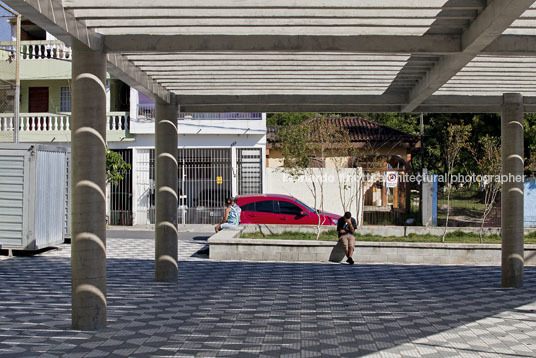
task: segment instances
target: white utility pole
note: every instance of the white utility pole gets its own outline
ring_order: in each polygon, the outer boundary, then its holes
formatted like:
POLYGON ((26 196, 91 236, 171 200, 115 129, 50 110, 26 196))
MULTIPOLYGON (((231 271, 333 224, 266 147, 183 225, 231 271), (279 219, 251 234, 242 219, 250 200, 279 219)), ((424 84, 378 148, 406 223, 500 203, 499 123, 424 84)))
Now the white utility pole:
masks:
POLYGON ((21 15, 17 13, 16 30, 16 42, 15 49, 16 55, 15 59, 16 63, 15 86, 14 113, 14 143, 19 143, 20 112, 20 70, 21 48, 21 15))
POLYGON ((13 138, 14 143, 19 143, 19 129, 20 123, 19 119, 20 107, 20 72, 21 34, 21 15, 16 13, 12 10, 6 6, 0 3, 0 7, 2 8, 16 17, 16 40, 14 52, 15 52, 15 63, 16 68, 15 71, 15 96, 14 101, 13 138))

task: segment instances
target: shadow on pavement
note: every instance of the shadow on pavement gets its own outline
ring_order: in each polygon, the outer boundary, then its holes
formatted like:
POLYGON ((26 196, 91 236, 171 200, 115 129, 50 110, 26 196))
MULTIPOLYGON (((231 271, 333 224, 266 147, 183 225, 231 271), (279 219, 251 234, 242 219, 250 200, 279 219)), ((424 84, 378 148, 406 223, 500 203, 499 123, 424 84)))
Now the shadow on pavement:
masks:
POLYGON ((480 353, 498 353, 520 356, 535 356, 536 348, 527 351, 535 337, 525 342, 522 337, 523 331, 534 331, 536 324, 536 268, 526 267, 526 288, 517 290, 500 290, 500 267, 370 265, 338 265, 320 264, 190 261, 179 261, 180 278, 177 283, 167 284, 153 282, 154 264, 151 260, 108 259, 108 313, 109 327, 103 331, 82 333, 70 330, 70 270, 68 258, 42 256, 14 258, 0 263, 0 353, 33 354, 44 352, 51 354, 125 354, 129 356, 184 354, 213 356, 224 353, 249 356, 317 353, 322 356, 359 356, 380 351, 399 352, 415 348, 416 344, 438 354, 451 352, 480 353), (516 334, 516 345, 526 349, 517 351, 500 341, 516 334), (497 340, 497 348, 488 342, 497 340))

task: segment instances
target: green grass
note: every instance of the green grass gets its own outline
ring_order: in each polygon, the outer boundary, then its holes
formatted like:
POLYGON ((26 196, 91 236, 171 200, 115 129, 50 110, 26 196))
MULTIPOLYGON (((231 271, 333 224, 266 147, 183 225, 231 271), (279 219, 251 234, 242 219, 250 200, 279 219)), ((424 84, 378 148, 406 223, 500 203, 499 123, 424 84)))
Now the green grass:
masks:
MULTIPOLYGON (((426 234, 422 235, 414 234, 410 234, 405 237, 370 235, 367 234, 363 235, 357 234, 356 241, 388 242, 409 242, 432 243, 441 243, 441 236, 426 234)), ((281 234, 273 234, 265 236, 259 232, 253 233, 242 233, 241 238, 266 239, 293 240, 316 240, 316 233, 285 232, 281 234)), ((479 233, 467 233, 459 231, 447 233, 445 240, 448 243, 480 243, 479 233)), ((319 240, 328 241, 338 241, 336 229, 321 233, 319 240)), ((495 234, 493 235, 485 235, 483 239, 483 243, 501 243, 501 237, 495 234)), ((536 231, 525 236, 525 243, 536 244, 536 231)))
MULTIPOLYGON (((485 205, 479 196, 477 187, 471 187, 454 190, 452 191, 450 199, 450 215, 453 216, 469 216, 468 217, 480 219, 482 216, 485 205)), ((447 194, 439 191, 438 196, 438 219, 445 219, 447 210, 447 194)))

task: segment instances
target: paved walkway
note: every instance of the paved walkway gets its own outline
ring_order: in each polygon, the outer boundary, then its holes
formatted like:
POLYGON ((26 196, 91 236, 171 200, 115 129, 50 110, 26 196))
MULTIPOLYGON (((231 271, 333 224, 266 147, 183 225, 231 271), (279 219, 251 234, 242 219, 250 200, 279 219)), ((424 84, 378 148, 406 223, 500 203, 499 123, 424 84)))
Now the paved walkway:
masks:
POLYGON ((180 280, 175 284, 160 284, 153 282, 153 240, 138 238, 108 238, 108 328, 98 332, 79 332, 70 329, 70 286, 69 245, 63 245, 59 251, 49 251, 33 257, 17 257, 0 260, 0 356, 31 357, 166 356, 314 357, 321 356, 441 357, 445 356, 536 357, 536 268, 526 268, 526 288, 518 290, 499 289, 500 268, 490 267, 311 264, 236 262, 215 262, 192 256, 204 243, 196 237, 180 241, 180 280))

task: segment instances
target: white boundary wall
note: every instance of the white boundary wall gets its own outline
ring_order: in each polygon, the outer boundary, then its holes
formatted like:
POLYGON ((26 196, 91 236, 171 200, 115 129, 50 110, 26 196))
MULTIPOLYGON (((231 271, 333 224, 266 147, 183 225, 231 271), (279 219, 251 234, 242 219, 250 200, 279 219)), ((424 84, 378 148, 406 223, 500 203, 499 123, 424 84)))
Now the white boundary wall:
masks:
POLYGON ((361 172, 361 168, 355 169, 340 169, 338 176, 336 168, 312 168, 308 169, 307 173, 298 177, 292 176, 288 170, 283 168, 266 168, 266 193, 271 194, 281 194, 293 196, 304 203, 312 207, 336 214, 343 215, 345 211, 341 199, 341 190, 346 199, 346 203, 351 202, 346 209, 360 222, 361 212, 357 207, 361 207, 362 200, 361 183, 359 176, 361 172), (318 179, 322 179, 324 183, 323 194, 323 209, 320 203, 320 195, 317 196, 317 202, 315 206, 315 199, 311 189, 312 185, 311 179, 313 176, 318 179), (350 195, 353 195, 353 200, 350 200, 350 195))

